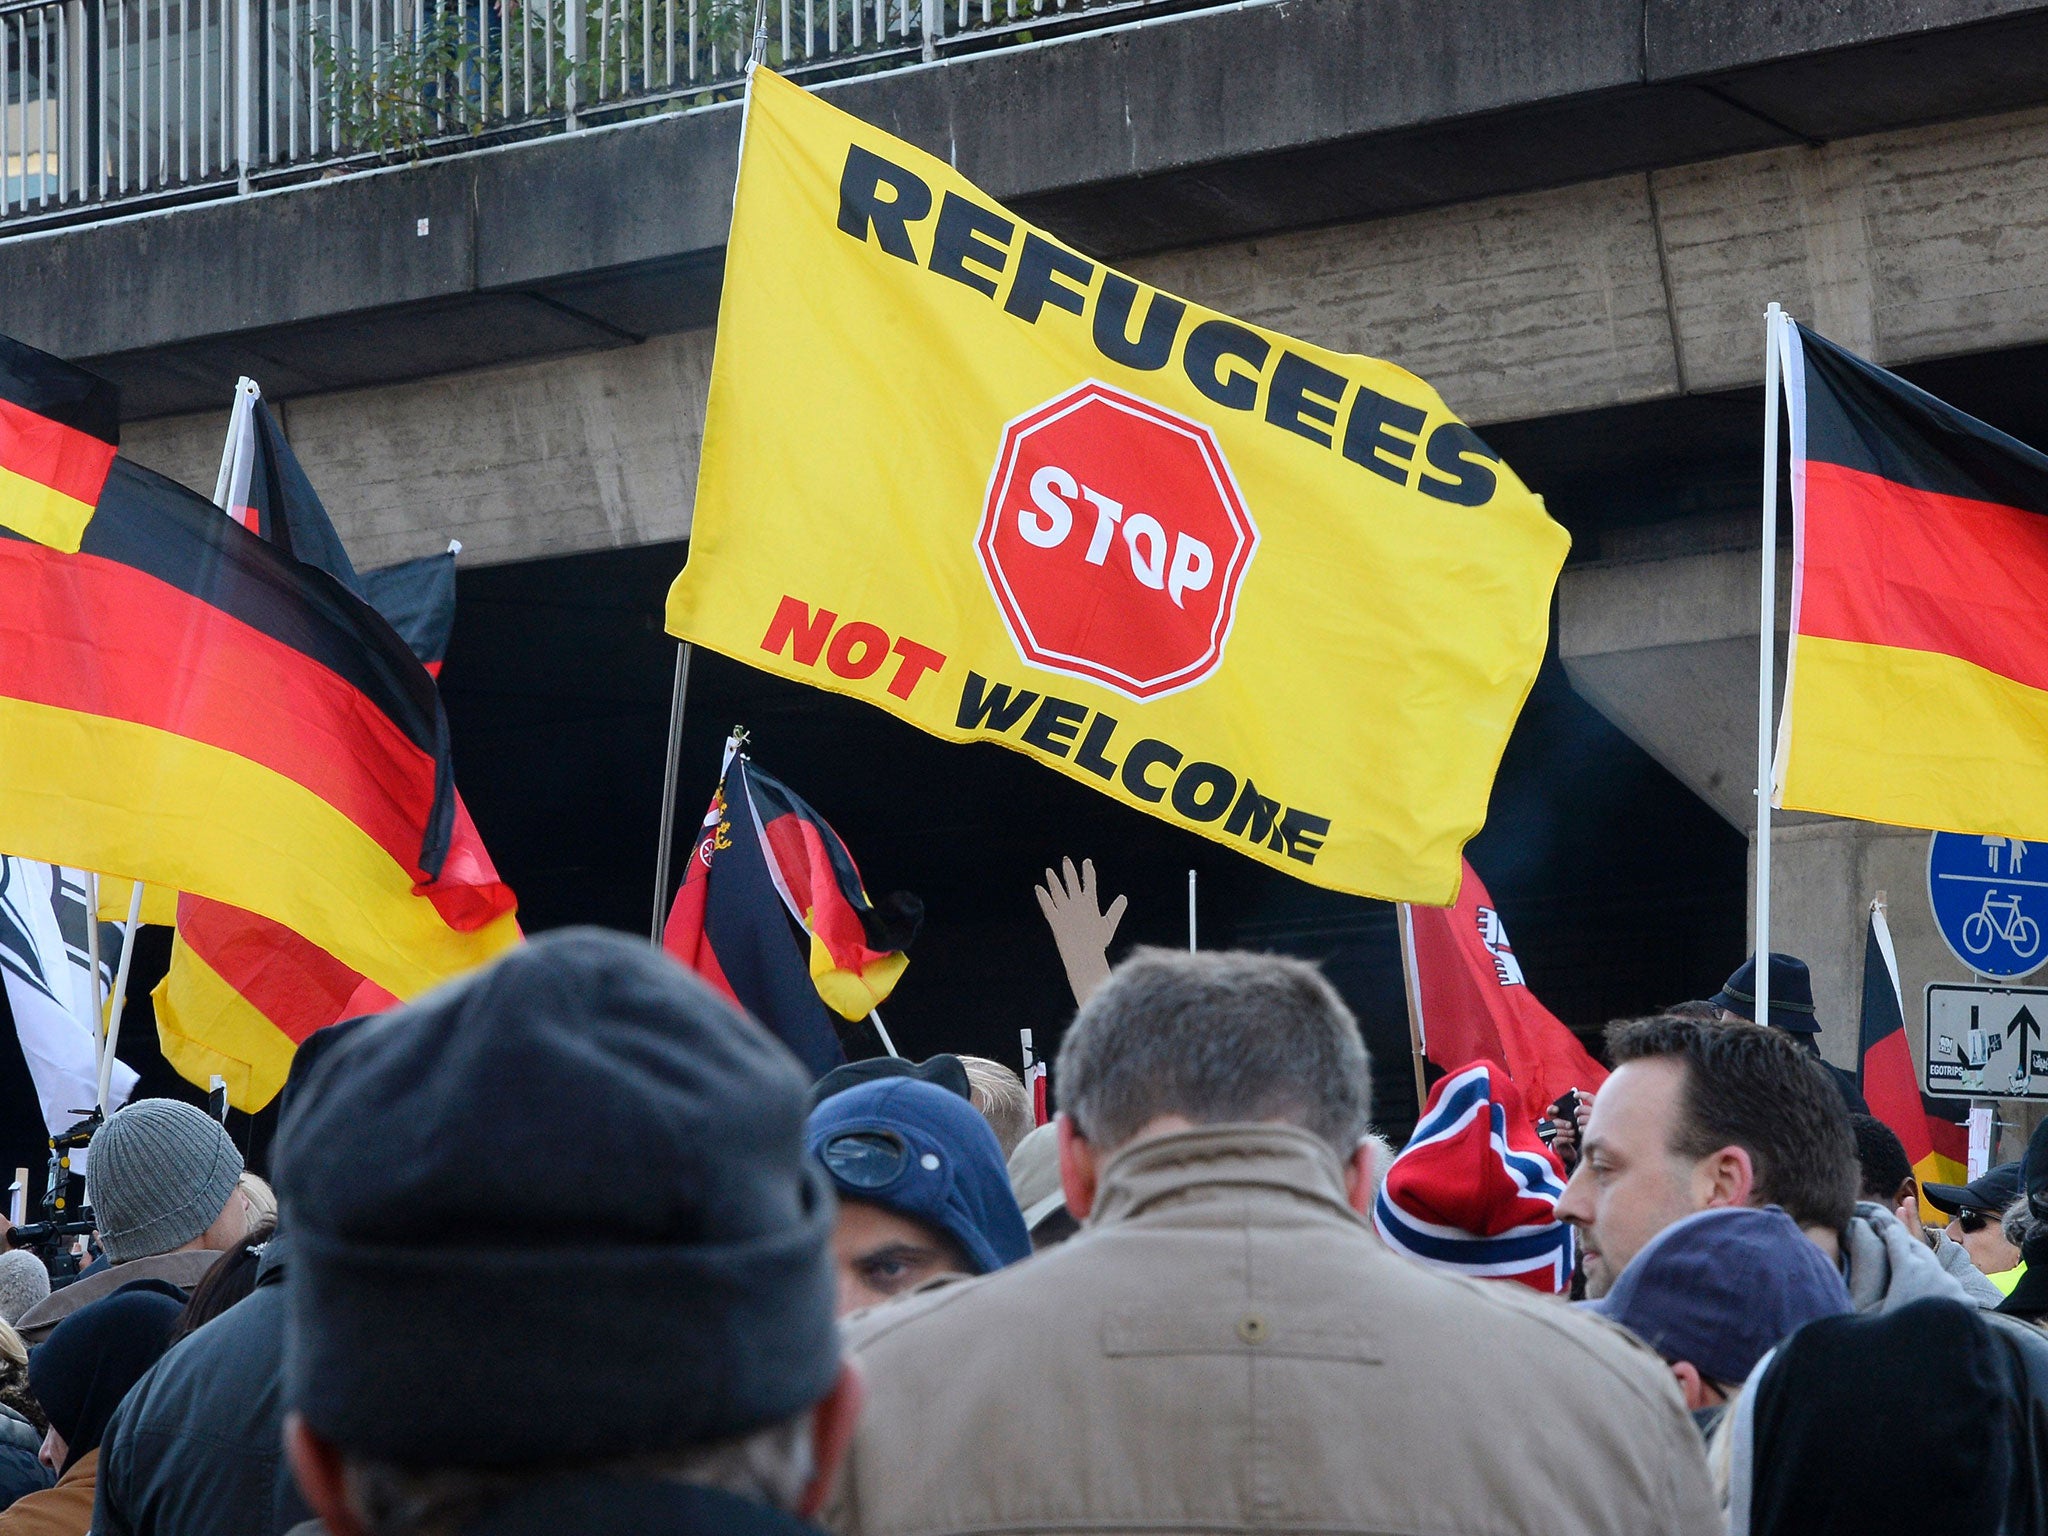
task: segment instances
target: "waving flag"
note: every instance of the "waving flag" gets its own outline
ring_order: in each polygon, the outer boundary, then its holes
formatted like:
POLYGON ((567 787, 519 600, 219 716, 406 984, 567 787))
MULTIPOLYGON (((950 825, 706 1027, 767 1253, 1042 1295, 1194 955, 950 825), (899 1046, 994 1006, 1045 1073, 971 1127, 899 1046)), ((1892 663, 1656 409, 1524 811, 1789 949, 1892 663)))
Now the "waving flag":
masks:
POLYGON ((438 679, 448 651, 454 623, 456 602, 456 557, 461 545, 452 542, 447 551, 364 572, 361 577, 364 595, 414 652, 430 674, 438 679))
MULTIPOLYGON (((1896 955, 1882 905, 1872 902, 1866 935, 1859 1038, 1859 1085, 1872 1113, 1898 1136, 1919 1183, 1963 1184, 1968 1179, 1968 1130, 1962 1122, 1968 1111, 1967 1102, 1936 1099, 1923 1095, 1906 1033, 1896 955)), ((1923 1198, 1922 1215, 1930 1223, 1945 1219, 1923 1198)))
POLYGON ((2026 838, 2048 838, 2048 457, 1802 327, 1792 326, 1786 340, 1795 524, 1795 568, 1783 724, 1778 736, 1777 803, 1792 808, 1915 827, 2026 838))
POLYGON ((907 964, 906 948, 922 913, 913 898, 894 897, 885 911, 868 899, 850 855, 829 824, 790 790, 729 748, 725 773, 705 817, 664 932, 663 947, 779 1036, 816 1077, 845 1059, 826 1007, 849 1020, 863 1018, 886 998, 907 964))
POLYGON ((286 926, 401 996, 486 961, 517 938, 510 918, 465 929, 452 926, 432 894, 448 859, 457 818, 444 719, 432 680, 383 620, 330 576, 289 557, 174 482, 117 458, 75 555, 0 531, 0 844, 27 857, 99 869, 243 907, 286 926))
POLYGON ((115 456, 118 439, 118 396, 110 383, 53 356, 0 335, 0 525, 61 551, 76 552, 115 456))
POLYGON ((1571 1032, 1536 999, 1528 987, 1498 911, 1479 876, 1466 863, 1456 904, 1441 908, 1403 906, 1400 910, 1404 960, 1417 1027, 1428 1059, 1448 1072, 1478 1059, 1498 1063, 1519 1088, 1521 1100, 1537 1115, 1569 1088, 1596 1090, 1608 1075, 1571 1032))
MULTIPOLYGON (((120 926, 100 925, 100 975, 95 985, 87 927, 89 920, 86 876, 81 872, 11 857, 0 858, 0 967, 17 1033, 49 1134, 61 1135, 98 1106, 98 1042, 105 1029, 98 1002, 110 993, 124 939, 120 926)), ((107 1113, 125 1104, 137 1081, 136 1071, 116 1059, 110 1079, 107 1113)))
MULTIPOLYGON (((221 1075, 233 1106, 252 1112, 266 1105, 282 1086, 299 1041, 341 1018, 388 1007, 396 995, 283 923, 223 902, 186 893, 178 898, 171 966, 152 994, 163 1055, 187 1080, 203 1086, 221 1075)), ((430 675, 437 673, 452 629, 455 592, 453 550, 366 574, 356 572, 328 515, 252 382, 242 380, 231 430, 226 510, 238 523, 367 599, 409 646, 430 675)), ((515 908, 457 792, 448 849, 437 878, 416 890, 451 928, 468 933, 510 918, 515 908)))
POLYGON ((760 68, 752 74, 688 561, 668 596, 668 631, 776 675, 853 696, 946 740, 996 742, 1119 802, 1308 882, 1389 900, 1453 900, 1461 848, 1482 823, 1502 750, 1544 656, 1553 586, 1570 539, 1509 467, 1426 383, 1391 363, 1319 348, 1159 291, 1087 257, 1008 211, 947 164, 760 68), (792 402, 815 403, 791 430, 792 402))

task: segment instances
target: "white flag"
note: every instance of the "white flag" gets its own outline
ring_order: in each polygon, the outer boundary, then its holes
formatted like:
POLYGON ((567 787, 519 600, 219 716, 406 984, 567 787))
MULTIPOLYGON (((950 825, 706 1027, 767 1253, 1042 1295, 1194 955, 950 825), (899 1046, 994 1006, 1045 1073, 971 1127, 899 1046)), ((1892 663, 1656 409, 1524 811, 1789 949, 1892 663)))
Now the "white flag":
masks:
MULTIPOLYGON (((97 1097, 97 1040, 102 1027, 96 1002, 110 984, 120 954, 121 928, 102 923, 100 986, 92 984, 86 923, 91 919, 86 878, 82 873, 8 856, 0 859, 0 963, 20 1043, 36 1088, 45 1122, 52 1136, 68 1129, 93 1110, 97 1097)), ((138 1078, 133 1069, 116 1060, 110 1084, 108 1112, 125 1103, 138 1078)), ((74 1170, 82 1163, 79 1153, 73 1152, 74 1170)))

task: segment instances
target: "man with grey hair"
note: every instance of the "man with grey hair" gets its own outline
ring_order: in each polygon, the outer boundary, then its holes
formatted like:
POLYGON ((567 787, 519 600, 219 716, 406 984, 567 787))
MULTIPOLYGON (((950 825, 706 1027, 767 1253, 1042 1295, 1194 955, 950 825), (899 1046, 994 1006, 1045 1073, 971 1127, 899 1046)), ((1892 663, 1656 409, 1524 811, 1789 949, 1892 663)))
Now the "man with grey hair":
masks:
POLYGON ((1490 1536, 1709 1536, 1722 1528, 1698 1438, 1663 1362, 1615 1328, 1516 1286, 1491 1286, 1424 1268, 1386 1250, 1360 1216, 1371 1199, 1370 1068, 1352 1015, 1313 966, 1267 955, 1147 951, 1130 958, 1085 1004, 1059 1050, 1061 1183, 1082 1233, 1024 1264, 901 1299, 851 1321, 849 1342, 871 1395, 826 1523, 844 1536, 1139 1530, 1486 1533, 1490 1536))
POLYGON ((575 928, 537 938, 492 965, 354 1030, 316 1064, 280 1126, 275 1155, 282 1227, 294 1247, 284 1278, 285 1445, 300 1487, 332 1536, 692 1536, 803 1536, 849 1439, 861 1390, 841 1358, 834 1320, 833 1198, 823 1170, 805 1154, 806 1076, 781 1044, 665 956, 619 935, 575 928), (602 1178, 566 1179, 563 1170, 603 1164, 602 1178))

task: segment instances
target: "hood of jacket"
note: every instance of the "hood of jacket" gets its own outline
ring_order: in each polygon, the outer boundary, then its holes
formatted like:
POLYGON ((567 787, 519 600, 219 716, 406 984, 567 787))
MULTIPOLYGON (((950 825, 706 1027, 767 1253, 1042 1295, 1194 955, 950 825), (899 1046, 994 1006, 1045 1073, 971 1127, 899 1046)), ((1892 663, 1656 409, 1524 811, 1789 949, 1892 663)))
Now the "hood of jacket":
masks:
POLYGON ((31 1454, 38 1453, 44 1437, 22 1413, 7 1404, 0 1403, 0 1444, 26 1450, 31 1454))
POLYGON ((1842 1271, 1857 1315, 1890 1311, 1915 1301, 1937 1298, 1977 1305, 1960 1281, 1946 1271, 1933 1251, 1907 1231, 1894 1214, 1875 1202, 1859 1202, 1841 1238, 1842 1271))

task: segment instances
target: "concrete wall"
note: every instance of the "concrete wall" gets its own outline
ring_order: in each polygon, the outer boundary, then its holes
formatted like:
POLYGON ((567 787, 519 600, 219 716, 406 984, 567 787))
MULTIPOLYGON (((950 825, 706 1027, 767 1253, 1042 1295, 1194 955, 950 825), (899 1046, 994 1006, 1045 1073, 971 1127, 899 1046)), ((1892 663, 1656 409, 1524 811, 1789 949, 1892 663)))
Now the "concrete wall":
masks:
MULTIPOLYGON (((1147 280, 1312 341, 1389 358, 1430 379, 1461 412, 1484 424, 1753 384, 1761 375, 1761 306, 1768 297, 1880 362, 1903 362, 2048 339, 2048 111, 2035 111, 1806 148, 1781 150, 1309 232, 1222 244, 1129 262, 1147 280)), ((360 559, 374 565, 459 537, 477 561, 502 561, 686 534, 712 337, 702 329, 602 351, 289 401, 288 430, 360 559)), ((208 488, 218 459, 219 419, 211 414, 135 424, 127 443, 140 460, 208 488)))
MULTIPOLYGON (((713 333, 701 329, 655 339, 637 346, 368 390, 304 397, 282 403, 284 428, 358 566, 371 568, 443 548, 451 536, 464 542, 463 562, 486 564, 686 537, 709 380, 713 333)), ((123 447, 131 456, 206 492, 214 484, 226 422, 222 411, 139 423, 123 429, 123 447)))

